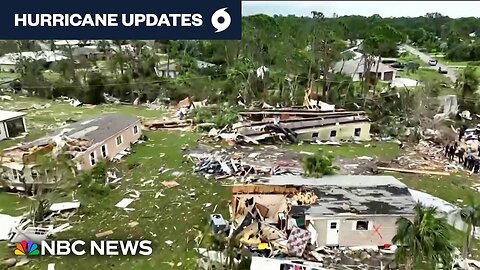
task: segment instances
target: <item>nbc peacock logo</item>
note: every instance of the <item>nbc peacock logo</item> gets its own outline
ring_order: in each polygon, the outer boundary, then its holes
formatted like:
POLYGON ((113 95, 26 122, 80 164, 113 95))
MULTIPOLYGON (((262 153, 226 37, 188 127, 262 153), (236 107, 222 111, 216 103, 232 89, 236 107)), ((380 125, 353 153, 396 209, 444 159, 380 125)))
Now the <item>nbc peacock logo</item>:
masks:
POLYGON ((15 248, 14 254, 20 256, 33 256, 41 254, 38 248, 38 245, 30 241, 23 240, 22 242, 16 245, 16 250, 15 248))

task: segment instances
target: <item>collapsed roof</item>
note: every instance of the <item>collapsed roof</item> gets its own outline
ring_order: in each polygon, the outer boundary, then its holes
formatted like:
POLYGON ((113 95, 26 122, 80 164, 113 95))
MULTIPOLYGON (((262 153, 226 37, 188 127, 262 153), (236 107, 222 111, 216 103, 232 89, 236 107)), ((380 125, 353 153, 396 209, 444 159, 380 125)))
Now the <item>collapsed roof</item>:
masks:
POLYGON ((136 117, 114 114, 108 114, 101 116, 81 121, 67 125, 49 135, 24 144, 6 149, 1 158, 2 163, 9 163, 13 162, 20 163, 26 163, 25 156, 31 155, 39 151, 45 150, 48 152, 55 151, 67 146, 67 153, 71 153, 73 157, 77 157, 81 153, 96 144, 101 143, 124 130, 140 120, 136 117))
MULTIPOLYGON (((304 178, 301 176, 279 176, 270 176, 266 181, 257 185, 258 187, 267 186, 288 186, 308 188, 312 190, 318 198, 317 202, 309 206, 302 206, 300 210, 309 215, 318 217, 340 215, 413 215, 416 202, 412 198, 407 186, 392 176, 377 176, 359 175, 351 176, 347 175, 325 176, 321 178, 304 178)), ((240 187, 236 190, 241 193, 242 187, 240 187)))

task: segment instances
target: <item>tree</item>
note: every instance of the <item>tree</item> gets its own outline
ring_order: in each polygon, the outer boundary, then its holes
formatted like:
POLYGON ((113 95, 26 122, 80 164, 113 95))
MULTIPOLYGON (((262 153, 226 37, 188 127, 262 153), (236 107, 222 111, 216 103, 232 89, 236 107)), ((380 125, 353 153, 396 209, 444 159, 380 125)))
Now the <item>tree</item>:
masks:
POLYGON ((320 177, 324 175, 333 175, 335 172, 335 167, 333 164, 334 157, 330 155, 325 155, 322 150, 320 150, 312 156, 310 156, 304 159, 304 165, 303 163, 305 174, 308 176, 320 177))
POLYGON ((472 241, 472 237, 475 233, 475 228, 480 226, 480 202, 476 200, 472 195, 468 200, 468 206, 462 209, 460 213, 461 213, 462 220, 466 223, 467 227, 465 239, 462 252, 462 256, 465 264, 465 269, 468 269, 468 265, 467 260, 469 254, 471 250, 472 241))
POLYGON ((99 104, 103 102, 104 102, 104 94, 106 86, 106 77, 104 76, 100 73, 94 72, 90 72, 88 75, 88 86, 84 91, 81 99, 84 103, 93 104, 99 104))
MULTIPOLYGON (((312 32, 312 39, 310 47, 312 57, 309 72, 309 85, 313 85, 313 82, 318 81, 322 82, 322 95, 325 100, 329 94, 331 82, 333 74, 330 70, 336 62, 340 61, 343 57, 341 52, 346 49, 346 43, 338 38, 337 33, 344 31, 346 32, 344 25, 338 24, 329 24, 323 13, 314 11, 312 11, 313 19, 314 22, 312 32)), ((318 86, 316 87, 316 93, 318 97, 318 86)))
POLYGON ((34 155, 35 165, 31 167, 31 171, 36 173, 36 179, 34 179, 33 185, 28 186, 24 186, 26 191, 33 193, 33 198, 30 210, 30 216, 34 222, 43 220, 51 203, 66 192, 73 191, 79 182, 76 178, 75 166, 71 158, 58 144, 54 151, 46 154, 43 151, 34 155))
POLYGON ((391 241, 398 246, 396 253, 396 259, 398 263, 404 263, 406 270, 416 269, 415 265, 424 261, 433 268, 440 263, 447 269, 453 262, 453 257, 452 253, 454 249, 453 245, 451 244, 450 231, 451 230, 447 222, 444 218, 436 218, 436 208, 424 208, 420 205, 416 205, 415 210, 416 214, 413 221, 404 217, 400 217, 396 222, 397 228, 396 234, 391 241))
POLYGON ((480 79, 479 78, 476 74, 476 67, 468 66, 463 70, 463 71, 461 75, 458 79, 460 92, 462 98, 462 102, 465 102, 465 98, 472 97, 473 97, 478 89, 480 83, 480 79))
MULTIPOLYGON (((372 60, 375 62, 374 66, 376 66, 375 77, 377 77, 379 67, 383 57, 396 56, 397 52, 397 44, 402 41, 404 41, 404 36, 397 30, 393 27, 387 24, 383 24, 373 29, 369 34, 365 40, 363 48, 364 49, 364 53, 375 56, 376 59, 372 60)), ((365 69, 365 75, 364 80, 369 80, 370 69, 365 69)), ((375 80, 373 85, 374 95, 375 93, 378 80, 375 80)), ((368 68, 369 61, 365 61, 366 68, 368 68)), ((368 88, 368 82, 363 85, 368 88)), ((365 93, 369 89, 364 89, 365 93)))

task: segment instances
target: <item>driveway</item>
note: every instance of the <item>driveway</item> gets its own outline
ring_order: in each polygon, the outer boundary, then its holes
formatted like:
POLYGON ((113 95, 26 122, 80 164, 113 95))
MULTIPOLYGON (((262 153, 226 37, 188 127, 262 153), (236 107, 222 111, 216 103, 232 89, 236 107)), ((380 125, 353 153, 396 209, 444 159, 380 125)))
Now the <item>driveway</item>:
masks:
MULTIPOLYGON (((448 78, 454 83, 455 83, 457 79, 456 72, 455 70, 443 64, 439 63, 438 62, 436 66, 428 66, 428 68, 438 71, 439 66, 443 70, 447 70, 448 74, 441 74, 448 78)), ((418 56, 421 60, 428 64, 429 59, 433 59, 435 58, 431 56, 428 54, 424 53, 413 47, 405 44, 400 47, 404 48, 407 51, 413 54, 418 56)))

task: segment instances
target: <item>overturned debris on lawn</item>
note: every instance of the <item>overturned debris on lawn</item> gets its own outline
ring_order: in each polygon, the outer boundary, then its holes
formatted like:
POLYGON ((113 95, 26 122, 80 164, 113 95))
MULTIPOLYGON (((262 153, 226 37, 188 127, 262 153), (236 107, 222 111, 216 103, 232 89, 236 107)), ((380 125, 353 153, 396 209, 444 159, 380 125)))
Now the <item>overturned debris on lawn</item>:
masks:
POLYGON ((198 149, 189 151, 185 156, 195 164, 195 172, 213 176, 217 179, 236 178, 242 178, 246 181, 250 181, 255 180, 257 176, 278 175, 300 175, 303 171, 302 166, 300 162, 303 155, 280 150, 273 146, 276 151, 259 151, 250 147, 239 147, 236 151, 235 149, 227 150, 220 150, 204 145, 200 145, 198 149))
POLYGON ((379 164, 379 169, 391 171, 420 174, 424 174, 448 176, 450 172, 455 172, 462 168, 455 165, 455 163, 450 161, 444 157, 444 148, 442 145, 429 141, 421 141, 413 147, 407 147, 404 155, 397 157, 388 164, 379 164))
POLYGON ((171 129, 182 129, 180 130, 191 129, 193 126, 193 120, 189 119, 184 120, 172 119, 163 119, 161 120, 155 120, 144 122, 143 125, 146 129, 150 130, 171 129))

